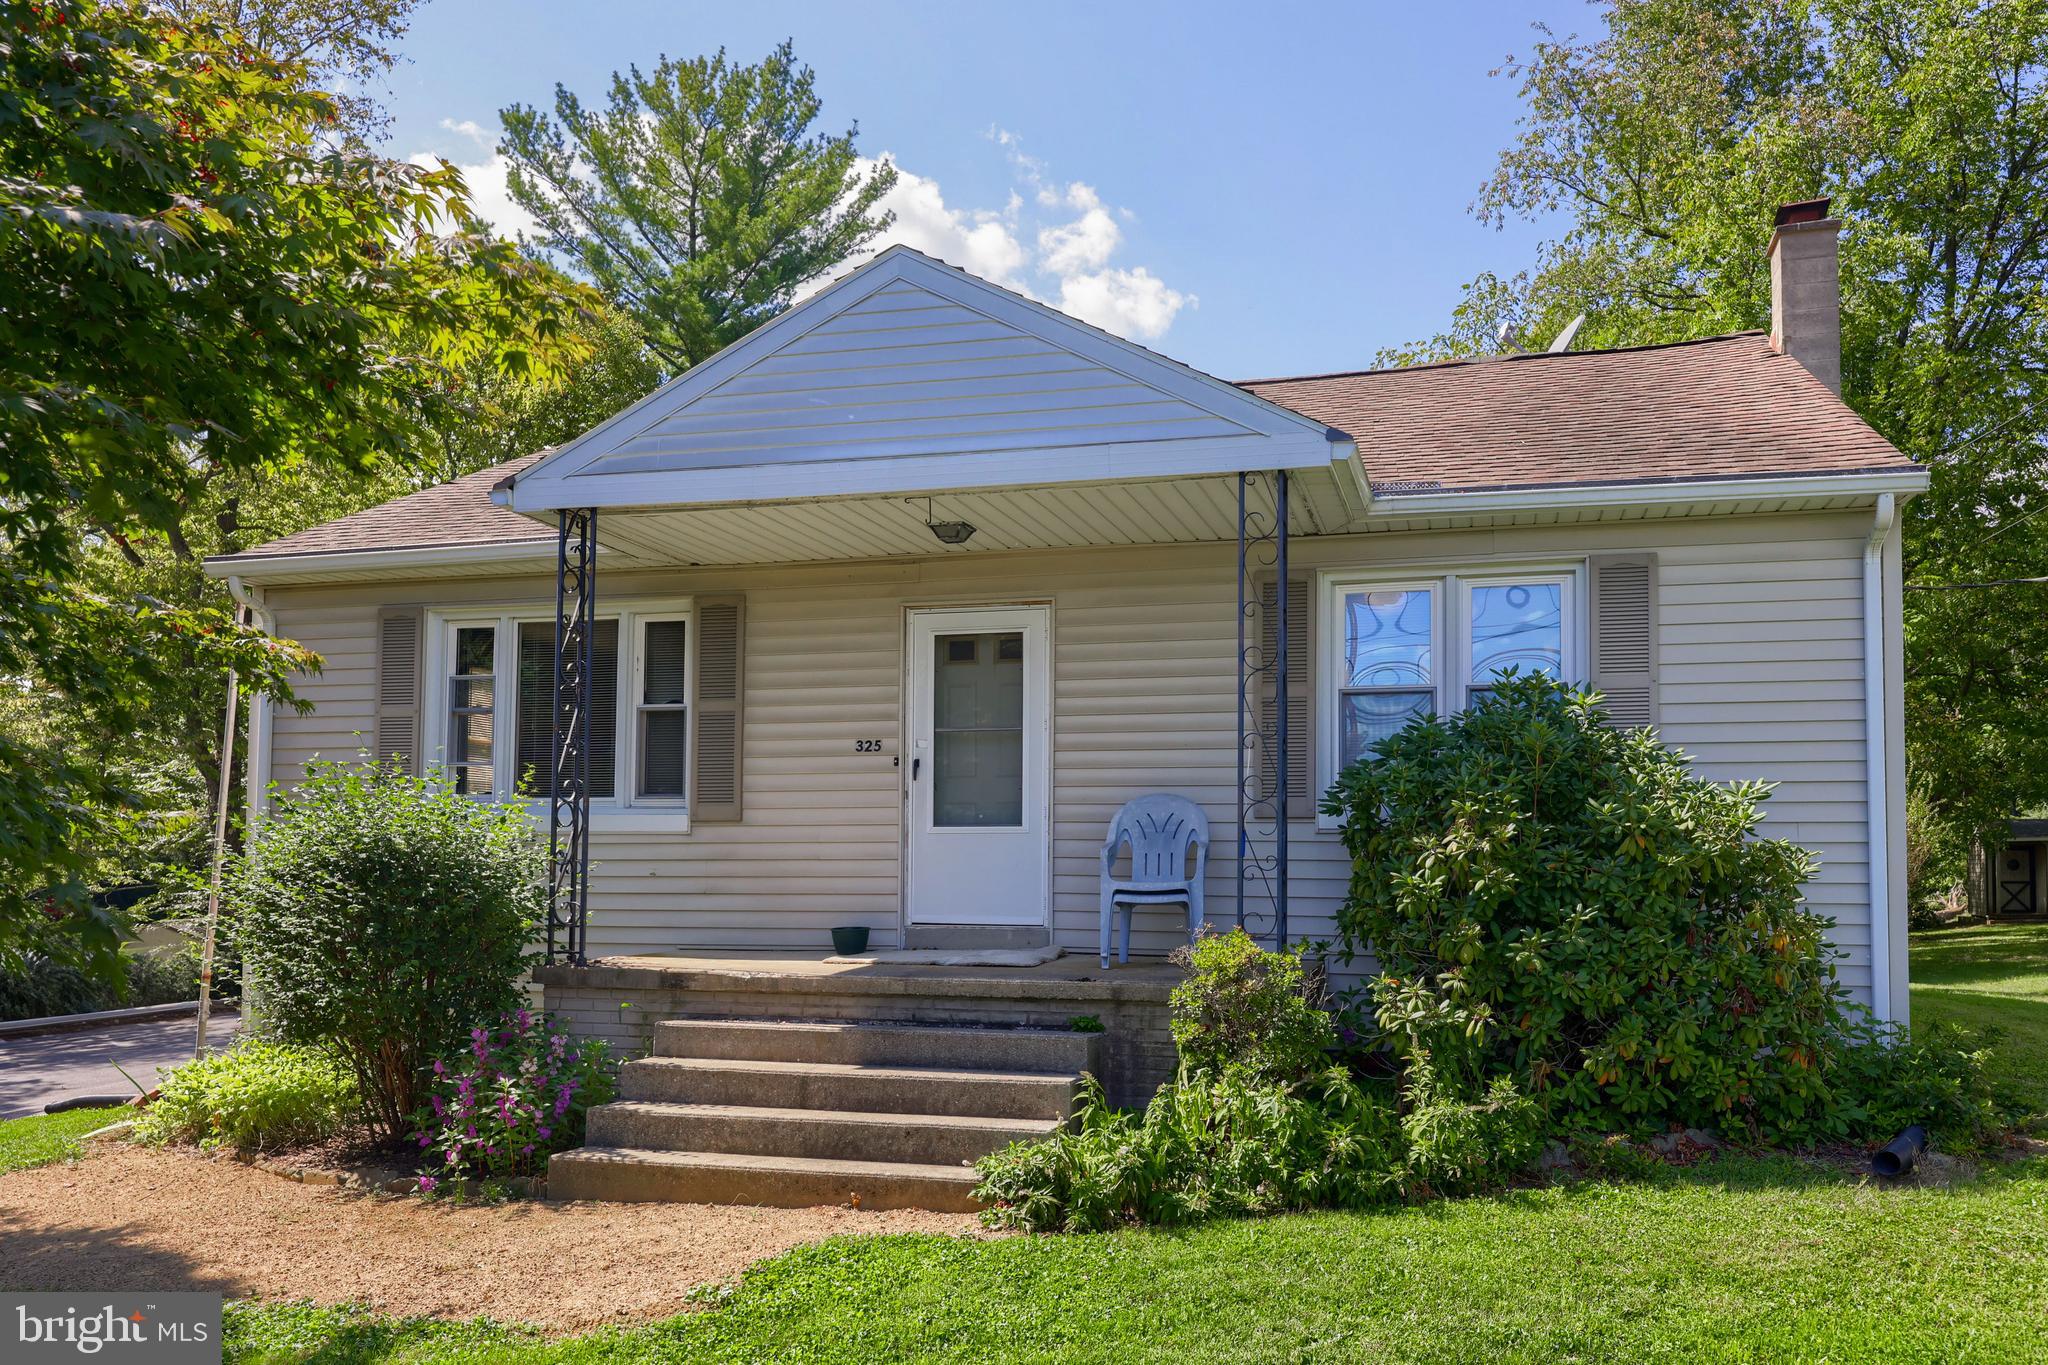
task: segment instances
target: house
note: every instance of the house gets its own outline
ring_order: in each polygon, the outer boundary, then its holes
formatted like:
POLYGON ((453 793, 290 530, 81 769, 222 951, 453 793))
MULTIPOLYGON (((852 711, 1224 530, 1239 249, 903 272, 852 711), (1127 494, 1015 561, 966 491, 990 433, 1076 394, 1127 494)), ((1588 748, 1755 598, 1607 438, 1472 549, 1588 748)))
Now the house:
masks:
POLYGON ((1971 848, 1964 888, 1969 916, 1976 917, 2024 919, 2038 917, 2048 910, 2048 818, 2015 818, 2007 821, 2003 843, 1975 842, 1971 848))
MULTIPOLYGON (((1899 510, 1927 478, 1841 402, 1836 223, 1819 201, 1782 210, 1772 238, 1773 329, 1686 343, 1225 383, 903 247, 894 247, 591 431, 558 448, 210 563, 278 630, 324 655, 308 715, 261 711, 252 725, 251 802, 317 755, 394 754, 483 797, 532 800, 558 851, 549 1000, 591 1030, 647 1041, 666 1057, 750 1057, 786 1067, 849 1045, 842 1030, 776 1042, 763 1032, 648 1030, 659 1017, 1055 1024, 1090 1014, 1109 1026, 1087 1059, 1119 1098, 1141 1098, 1173 1056, 1160 1021, 1178 915, 1141 915, 1131 966, 1097 969, 1100 842, 1116 807, 1144 792, 1181 792, 1203 805, 1214 831, 1209 918, 1289 941, 1329 936, 1349 872, 1337 834, 1314 800, 1339 769, 1414 714, 1455 710, 1506 663, 1593 683, 1618 723, 1655 725, 1709 777, 1776 781, 1766 828, 1819 854, 1809 903, 1833 918, 1845 985, 1884 1018, 1905 1016, 1899 510), (866 925, 877 949, 965 956, 956 966, 822 964, 837 925, 866 925), (976 964, 1044 958, 1054 948, 1074 955, 1027 970, 976 964)), ((776 1107, 761 1073, 744 1092, 688 1091, 711 1102, 776 1107)), ((962 1100, 952 1111, 994 1121, 1014 1109, 962 1100)))

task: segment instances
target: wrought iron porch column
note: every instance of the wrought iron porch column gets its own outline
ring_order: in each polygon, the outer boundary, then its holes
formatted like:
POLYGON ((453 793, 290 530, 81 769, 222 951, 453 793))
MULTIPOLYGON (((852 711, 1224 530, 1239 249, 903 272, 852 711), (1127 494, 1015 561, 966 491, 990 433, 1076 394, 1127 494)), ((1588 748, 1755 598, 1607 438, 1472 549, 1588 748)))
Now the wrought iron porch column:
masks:
POLYGON ((553 663, 549 796, 549 884, 547 926, 547 960, 584 964, 588 910, 590 714, 596 585, 596 509, 563 509, 558 513, 557 602, 553 663))
POLYGON ((1289 752, 1286 740, 1290 730, 1290 667, 1306 661, 1290 660, 1286 623, 1290 607, 1289 577, 1288 476, 1286 471, 1248 472, 1238 474, 1237 577, 1237 850, 1236 923, 1256 936, 1263 913, 1247 906, 1247 888, 1257 881, 1269 904, 1274 942, 1282 948, 1287 944, 1289 752), (1254 581, 1268 568, 1277 576, 1272 604, 1254 598, 1254 581), (1271 489, 1270 513, 1253 495, 1271 489), (1247 627, 1256 618, 1260 624, 1259 638, 1251 639, 1247 627), (1271 686, 1274 706, 1268 712, 1263 693, 1271 686), (1270 853, 1259 846, 1270 840, 1270 853))

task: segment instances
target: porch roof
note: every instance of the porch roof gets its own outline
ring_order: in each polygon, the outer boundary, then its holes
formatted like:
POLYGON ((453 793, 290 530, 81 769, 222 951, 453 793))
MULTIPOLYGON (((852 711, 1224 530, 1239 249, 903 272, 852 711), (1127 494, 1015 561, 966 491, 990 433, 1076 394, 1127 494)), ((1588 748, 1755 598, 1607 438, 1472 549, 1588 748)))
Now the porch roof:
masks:
POLYGON ((490 572, 552 559, 554 508, 598 506, 598 537, 609 562, 650 565, 799 562, 1014 549, 1228 540, 1236 535, 1236 470, 1290 470, 1296 534, 1451 527, 1498 521, 1720 514, 1865 506, 1880 492, 1917 493, 1927 477, 1800 365, 1756 333, 1627 350, 1518 356, 1227 384, 904 248, 894 248, 573 442, 209 563, 209 571, 281 582, 490 572), (977 528, 967 545, 939 544, 927 524, 951 520, 977 528))

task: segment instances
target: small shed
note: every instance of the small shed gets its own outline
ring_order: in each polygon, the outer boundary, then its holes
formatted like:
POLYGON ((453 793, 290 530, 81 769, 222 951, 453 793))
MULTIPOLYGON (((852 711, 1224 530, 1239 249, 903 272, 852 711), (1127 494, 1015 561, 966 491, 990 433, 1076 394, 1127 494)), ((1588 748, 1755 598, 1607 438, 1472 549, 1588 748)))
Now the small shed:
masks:
POLYGON ((1981 842, 1972 849, 1967 886, 1971 914, 1999 918, 2033 918, 2042 916, 2048 905, 2048 819, 2029 818, 2009 820, 2003 847, 1990 847, 1981 842))

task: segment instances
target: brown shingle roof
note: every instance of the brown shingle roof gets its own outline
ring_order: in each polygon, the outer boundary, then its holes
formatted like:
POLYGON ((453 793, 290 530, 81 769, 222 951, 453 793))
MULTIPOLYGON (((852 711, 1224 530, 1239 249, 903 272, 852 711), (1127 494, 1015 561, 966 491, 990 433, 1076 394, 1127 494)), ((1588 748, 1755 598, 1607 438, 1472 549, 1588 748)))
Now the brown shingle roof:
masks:
POLYGON ((1518 355, 1376 371, 1242 382, 1241 388, 1353 435, 1376 493, 1497 489, 1904 470, 1914 466, 1797 361, 1774 351, 1759 332, 1699 341, 1619 350, 1518 355))
MULTIPOLYGON (((1759 332, 1699 341, 1619 350, 1519 355, 1381 370, 1241 382, 1241 388, 1355 437, 1376 495, 1896 471, 1914 466, 1796 361, 1774 351, 1759 332)), ((540 452, 257 547, 247 557, 546 541, 546 527, 489 502, 492 485, 542 458, 540 452)))
POLYGON ((490 502, 491 488, 505 477, 528 467, 550 452, 543 450, 260 545, 231 558, 350 552, 384 549, 464 546, 553 540, 553 534, 543 524, 490 502))

